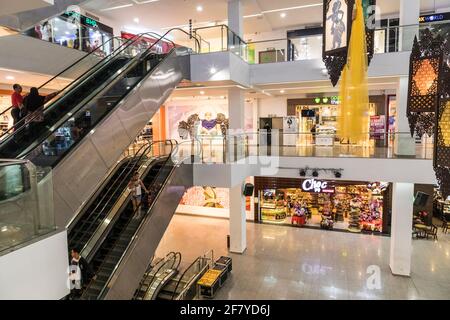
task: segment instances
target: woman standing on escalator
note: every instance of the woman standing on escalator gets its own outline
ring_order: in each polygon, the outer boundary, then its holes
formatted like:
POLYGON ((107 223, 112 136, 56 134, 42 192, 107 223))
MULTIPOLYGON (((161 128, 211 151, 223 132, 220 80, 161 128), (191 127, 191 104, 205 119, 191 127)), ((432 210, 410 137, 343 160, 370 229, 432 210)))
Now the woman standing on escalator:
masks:
POLYGON ((136 212, 136 219, 139 219, 141 215, 142 189, 147 193, 149 192, 140 178, 138 172, 135 172, 128 185, 128 190, 130 193, 133 206, 133 212, 136 212))

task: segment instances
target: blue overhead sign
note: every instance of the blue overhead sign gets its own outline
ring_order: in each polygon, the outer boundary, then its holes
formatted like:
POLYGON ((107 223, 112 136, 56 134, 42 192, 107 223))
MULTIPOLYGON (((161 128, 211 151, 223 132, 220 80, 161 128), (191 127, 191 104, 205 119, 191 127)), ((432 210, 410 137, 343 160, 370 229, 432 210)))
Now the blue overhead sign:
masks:
POLYGON ((448 12, 446 13, 442 13, 426 15, 423 15, 419 17, 419 23, 424 23, 441 21, 450 20, 450 13, 448 12))

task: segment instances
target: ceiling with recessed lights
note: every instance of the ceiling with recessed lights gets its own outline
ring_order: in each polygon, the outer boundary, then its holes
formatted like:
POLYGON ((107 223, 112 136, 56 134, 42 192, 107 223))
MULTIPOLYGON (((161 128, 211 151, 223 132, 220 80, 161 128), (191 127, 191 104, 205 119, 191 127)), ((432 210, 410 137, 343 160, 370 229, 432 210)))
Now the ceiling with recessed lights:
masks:
MULTIPOLYGON (((194 27, 225 23, 227 18, 227 0, 92 0, 83 6, 88 11, 115 22, 117 28, 140 31, 142 32, 152 30, 161 32, 172 27, 187 27, 189 19, 192 19, 194 27)), ((260 33, 306 25, 312 26, 321 24, 322 14, 322 0, 242 0, 243 4, 244 24, 244 34, 260 33)), ((377 0, 381 16, 394 15, 398 12, 400 0, 377 0)), ((421 12, 430 12, 437 9, 450 7, 449 0, 421 0, 421 12)))

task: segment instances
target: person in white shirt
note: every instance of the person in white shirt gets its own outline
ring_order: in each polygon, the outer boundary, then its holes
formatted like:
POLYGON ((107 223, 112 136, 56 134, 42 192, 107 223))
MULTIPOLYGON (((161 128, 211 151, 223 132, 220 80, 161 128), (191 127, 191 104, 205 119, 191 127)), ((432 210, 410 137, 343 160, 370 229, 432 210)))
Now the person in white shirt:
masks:
POLYGON ((142 189, 147 193, 149 192, 140 178, 138 172, 135 172, 131 180, 128 185, 128 190, 130 193, 133 206, 133 211, 137 213, 136 218, 140 217, 141 210, 140 205, 142 201, 142 189))

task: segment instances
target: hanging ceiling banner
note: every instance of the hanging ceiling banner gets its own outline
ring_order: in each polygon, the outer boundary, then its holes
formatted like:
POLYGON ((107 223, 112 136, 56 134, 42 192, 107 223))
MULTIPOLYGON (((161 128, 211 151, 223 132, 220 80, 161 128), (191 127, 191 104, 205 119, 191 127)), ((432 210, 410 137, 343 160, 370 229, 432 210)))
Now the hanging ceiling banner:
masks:
POLYGON ((329 74, 332 85, 335 86, 339 79, 342 71, 347 61, 348 47, 350 40, 354 2, 354 0, 324 0, 323 11, 323 50, 322 57, 329 74))

